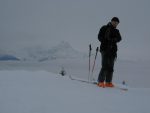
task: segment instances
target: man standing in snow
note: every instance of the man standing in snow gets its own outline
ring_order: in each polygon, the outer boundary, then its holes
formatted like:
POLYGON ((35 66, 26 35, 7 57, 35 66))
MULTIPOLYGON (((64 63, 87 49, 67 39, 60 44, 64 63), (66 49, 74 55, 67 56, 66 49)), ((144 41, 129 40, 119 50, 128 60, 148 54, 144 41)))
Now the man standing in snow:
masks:
POLYGON ((118 29, 116 29, 116 28, 119 23, 119 19, 117 17, 113 17, 110 22, 106 25, 105 25, 102 27, 101 28, 98 35, 98 40, 101 42, 100 49, 102 60, 102 67, 99 74, 98 81, 98 86, 101 87, 114 87, 114 84, 112 82, 113 73, 114 69, 113 70, 114 66, 114 63, 117 56, 117 43, 121 41, 121 36, 118 29))

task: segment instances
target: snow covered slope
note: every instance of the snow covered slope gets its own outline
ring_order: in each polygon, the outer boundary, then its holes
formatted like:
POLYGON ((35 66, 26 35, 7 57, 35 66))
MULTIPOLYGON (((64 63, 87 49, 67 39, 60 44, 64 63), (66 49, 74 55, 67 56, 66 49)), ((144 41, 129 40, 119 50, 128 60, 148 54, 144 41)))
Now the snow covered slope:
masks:
POLYGON ((91 85, 86 83, 82 83, 77 81, 73 81, 66 77, 62 77, 58 75, 49 72, 43 71, 34 71, 36 72, 28 71, 0 71, 0 113, 149 113, 150 98, 149 97, 150 93, 150 89, 142 88, 131 88, 127 91, 123 91, 116 89, 104 88, 100 88, 94 85, 91 85))

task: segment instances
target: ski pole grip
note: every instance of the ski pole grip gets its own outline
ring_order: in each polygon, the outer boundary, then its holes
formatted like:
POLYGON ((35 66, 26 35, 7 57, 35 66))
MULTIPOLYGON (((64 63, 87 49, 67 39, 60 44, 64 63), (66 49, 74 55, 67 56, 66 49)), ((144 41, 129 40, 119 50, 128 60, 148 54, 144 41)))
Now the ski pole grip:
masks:
POLYGON ((99 49, 99 48, 98 46, 96 49, 97 53, 99 49))
POLYGON ((92 50, 91 43, 89 46, 89 50, 91 51, 92 50))

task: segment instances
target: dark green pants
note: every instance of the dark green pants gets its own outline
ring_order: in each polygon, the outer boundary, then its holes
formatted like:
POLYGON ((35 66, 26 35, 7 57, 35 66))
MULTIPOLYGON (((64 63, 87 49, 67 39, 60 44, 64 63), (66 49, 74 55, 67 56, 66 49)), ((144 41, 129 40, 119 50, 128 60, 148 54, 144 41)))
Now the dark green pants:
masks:
POLYGON ((99 82, 105 82, 109 83, 112 82, 113 73, 114 69, 114 64, 116 56, 116 52, 115 55, 110 55, 109 53, 105 52, 101 52, 102 60, 102 67, 99 74, 98 81, 99 82))

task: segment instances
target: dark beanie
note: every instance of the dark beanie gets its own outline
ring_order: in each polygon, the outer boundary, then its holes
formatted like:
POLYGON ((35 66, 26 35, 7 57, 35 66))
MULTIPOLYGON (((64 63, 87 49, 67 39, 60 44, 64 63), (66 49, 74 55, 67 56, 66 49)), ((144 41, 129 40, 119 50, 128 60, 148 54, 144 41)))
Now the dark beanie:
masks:
POLYGON ((111 20, 111 21, 115 21, 119 23, 120 22, 118 17, 113 17, 111 20))

